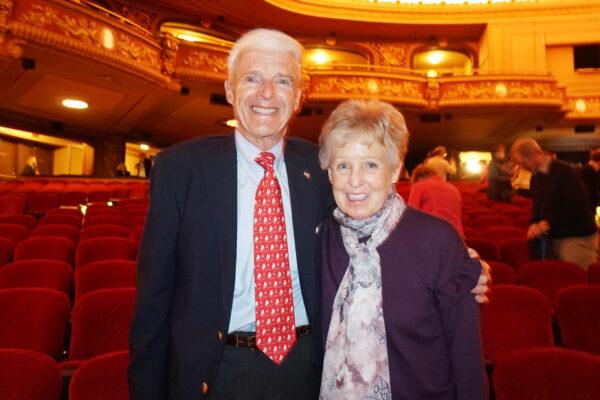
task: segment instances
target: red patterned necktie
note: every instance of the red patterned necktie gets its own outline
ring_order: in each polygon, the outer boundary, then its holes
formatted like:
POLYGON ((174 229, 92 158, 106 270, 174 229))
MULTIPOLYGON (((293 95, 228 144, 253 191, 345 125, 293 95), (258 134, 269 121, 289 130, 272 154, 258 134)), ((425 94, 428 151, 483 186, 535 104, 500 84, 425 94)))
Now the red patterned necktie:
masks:
POLYGON ((265 173, 257 188, 255 199, 254 220, 254 267, 256 310, 256 345, 263 353, 277 364, 281 363, 293 346, 296 340, 293 296, 289 263, 285 219, 280 186, 274 172, 273 165, 275 157, 271 152, 261 152, 255 161, 264 168, 265 173))

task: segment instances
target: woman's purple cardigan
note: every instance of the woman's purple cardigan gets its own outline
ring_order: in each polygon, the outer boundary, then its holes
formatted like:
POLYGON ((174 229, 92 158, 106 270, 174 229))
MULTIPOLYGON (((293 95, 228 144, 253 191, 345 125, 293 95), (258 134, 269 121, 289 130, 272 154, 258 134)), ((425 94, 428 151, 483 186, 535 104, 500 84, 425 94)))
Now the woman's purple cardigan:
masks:
MULTIPOLYGON (((482 353, 480 333, 480 309, 470 291, 476 285, 481 269, 479 262, 469 257, 464 244, 456 230, 445 221, 407 206, 394 232, 377 248, 381 258, 383 304, 392 394, 392 399, 455 399, 474 400, 487 398, 487 384, 482 353)), ((325 336, 331 319, 332 306, 337 290, 349 263, 349 258, 343 246, 339 224, 331 218, 324 222, 323 233, 322 300, 322 318, 325 336)))

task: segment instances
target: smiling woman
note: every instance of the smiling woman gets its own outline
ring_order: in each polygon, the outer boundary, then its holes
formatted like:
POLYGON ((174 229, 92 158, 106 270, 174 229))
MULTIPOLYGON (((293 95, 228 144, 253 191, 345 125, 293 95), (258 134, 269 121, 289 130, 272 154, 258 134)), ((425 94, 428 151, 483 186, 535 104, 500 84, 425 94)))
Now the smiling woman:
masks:
POLYGON ((485 399, 485 378, 478 325, 479 309, 470 292, 475 285, 481 268, 478 262, 469 258, 463 240, 448 222, 408 207, 394 189, 405 153, 408 134, 403 116, 390 104, 375 100, 350 100, 339 104, 325 123, 320 138, 320 166, 327 169, 337 205, 332 217, 323 223, 322 306, 323 332, 327 332, 320 398, 430 398, 485 399))

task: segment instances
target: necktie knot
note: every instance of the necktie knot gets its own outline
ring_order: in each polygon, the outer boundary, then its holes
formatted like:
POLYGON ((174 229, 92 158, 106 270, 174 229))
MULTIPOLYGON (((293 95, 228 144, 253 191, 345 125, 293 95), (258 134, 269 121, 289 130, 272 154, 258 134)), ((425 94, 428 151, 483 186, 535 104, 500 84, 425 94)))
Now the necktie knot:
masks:
POLYGON ((275 157, 272 153, 268 152, 261 152, 258 156, 255 161, 265 169, 265 171, 272 171, 275 158, 275 157))

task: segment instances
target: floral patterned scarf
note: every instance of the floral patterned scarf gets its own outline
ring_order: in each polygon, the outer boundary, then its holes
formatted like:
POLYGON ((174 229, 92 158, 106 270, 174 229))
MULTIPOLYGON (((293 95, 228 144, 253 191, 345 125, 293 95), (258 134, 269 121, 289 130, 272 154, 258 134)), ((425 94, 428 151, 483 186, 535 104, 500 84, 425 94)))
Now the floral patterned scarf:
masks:
POLYGON ((350 258, 349 265, 339 287, 334 300, 332 317, 328 333, 320 393, 320 400, 346 399, 391 399, 391 389, 382 300, 381 265, 377 248, 390 234, 397 224, 406 206, 401 197, 392 189, 381 210, 366 220, 355 220, 346 215, 338 207, 334 212, 334 217, 341 226, 341 232, 344 246, 350 258), (365 242, 360 240, 369 237, 365 242))

